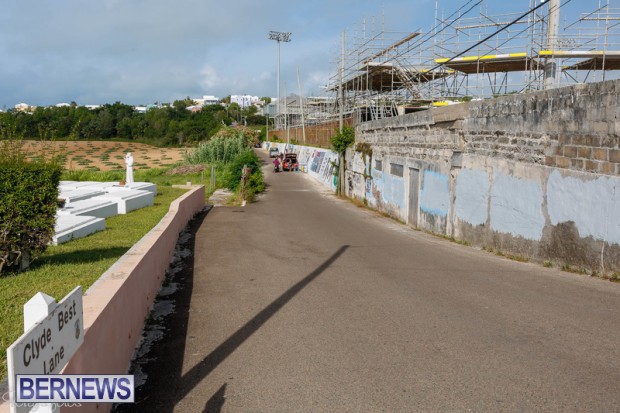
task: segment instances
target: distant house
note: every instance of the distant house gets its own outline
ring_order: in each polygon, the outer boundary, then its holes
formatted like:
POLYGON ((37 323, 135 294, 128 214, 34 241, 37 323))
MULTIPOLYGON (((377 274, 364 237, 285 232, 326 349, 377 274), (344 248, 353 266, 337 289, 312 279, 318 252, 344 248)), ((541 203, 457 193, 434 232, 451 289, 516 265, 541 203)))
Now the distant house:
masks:
POLYGON ((101 107, 101 105, 84 105, 87 109, 92 110, 93 110, 97 109, 101 107))
POLYGON ((29 104, 23 103, 19 103, 14 106, 15 111, 20 112, 33 112, 36 107, 28 105, 29 104))
POLYGON ((260 99, 256 96, 244 95, 231 95, 231 103, 237 103, 241 108, 245 108, 255 104, 260 103, 260 99))
POLYGON ((190 106, 186 107, 186 109, 194 113, 199 112, 202 110, 203 106, 201 105, 192 105, 194 106, 190 106))
POLYGON ((199 98, 191 99, 196 102, 197 105, 201 106, 218 104, 220 99, 214 96, 209 95, 205 95, 201 98, 199 98))
POLYGON ((72 106, 68 103, 59 103, 54 106, 56 107, 68 107, 72 106))

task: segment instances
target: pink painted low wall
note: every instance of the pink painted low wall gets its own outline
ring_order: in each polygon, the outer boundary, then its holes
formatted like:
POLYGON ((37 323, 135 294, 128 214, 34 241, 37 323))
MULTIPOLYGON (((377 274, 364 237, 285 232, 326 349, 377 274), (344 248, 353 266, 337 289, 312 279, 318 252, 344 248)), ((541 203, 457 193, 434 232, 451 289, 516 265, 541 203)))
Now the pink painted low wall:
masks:
MULTIPOLYGON (((134 351, 140 339, 146 317, 161 286, 166 271, 169 266, 180 232, 184 229, 191 218, 205 206, 205 195, 204 186, 198 186, 171 203, 169 211, 160 222, 109 269, 88 290, 83 298, 85 335, 83 344, 64 369, 62 374, 126 374, 134 351)), ((62 408, 61 412, 107 412, 112 408, 111 404, 87 403, 78 408, 62 408)), ((9 412, 8 402, 0 405, 0 413, 9 412)))

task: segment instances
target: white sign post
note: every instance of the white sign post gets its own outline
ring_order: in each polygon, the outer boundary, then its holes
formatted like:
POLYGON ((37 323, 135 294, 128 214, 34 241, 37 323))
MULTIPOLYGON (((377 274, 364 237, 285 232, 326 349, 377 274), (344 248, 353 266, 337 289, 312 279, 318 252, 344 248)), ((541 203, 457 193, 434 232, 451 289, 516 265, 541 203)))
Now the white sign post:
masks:
MULTIPOLYGON (((57 374, 67 363, 83 342, 84 338, 82 292, 82 288, 78 286, 57 304, 53 298, 42 293, 38 293, 24 305, 24 325, 25 333, 7 349, 7 360, 9 389, 11 396, 11 413, 27 413, 35 406, 23 406, 15 404, 15 374, 57 374)), ((57 412, 56 405, 36 405, 38 412, 57 412)))

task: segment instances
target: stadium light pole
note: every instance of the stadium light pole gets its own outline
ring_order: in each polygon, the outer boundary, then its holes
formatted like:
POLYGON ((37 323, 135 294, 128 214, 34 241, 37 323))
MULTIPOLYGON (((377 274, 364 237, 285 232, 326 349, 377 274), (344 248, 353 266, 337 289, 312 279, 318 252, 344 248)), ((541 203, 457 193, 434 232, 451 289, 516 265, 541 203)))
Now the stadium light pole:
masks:
MULTIPOLYGON (((281 107, 280 100, 280 42, 290 42, 291 32, 285 32, 269 31, 269 39, 277 42, 277 100, 278 98, 276 120, 280 114, 280 105, 281 107)), ((276 128, 278 123, 276 121, 276 128)))

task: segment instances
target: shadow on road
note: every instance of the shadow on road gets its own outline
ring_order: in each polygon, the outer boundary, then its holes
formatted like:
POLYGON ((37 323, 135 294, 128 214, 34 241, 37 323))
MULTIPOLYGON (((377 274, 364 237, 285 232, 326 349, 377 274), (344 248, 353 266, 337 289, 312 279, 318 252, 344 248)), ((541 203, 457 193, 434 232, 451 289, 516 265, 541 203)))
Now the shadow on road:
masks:
POLYGON ((218 390, 208 401, 202 413, 220 413, 223 406, 225 402, 225 394, 227 383, 221 386, 218 390))
MULTIPOLYGON (((176 304, 176 311, 165 320, 166 332, 164 338, 156 343, 146 357, 154 361, 142 368, 148 376, 147 382, 137 390, 135 404, 126 404, 117 406, 114 412, 169 412, 203 380, 301 291, 333 264, 350 246, 344 245, 312 272, 299 281, 253 317, 197 364, 184 374, 182 372, 186 341, 194 337, 187 337, 187 331, 194 278, 194 243, 195 235, 206 215, 206 214, 190 224, 191 239, 187 247, 193 252, 185 260, 182 271, 183 285, 172 297, 176 304)), ((220 412, 225 403, 226 382, 207 401, 203 411, 209 413, 220 412)))
POLYGON ((181 392, 176 396, 179 400, 186 395, 232 353, 259 329, 274 315, 302 290, 335 262, 350 246, 346 245, 341 247, 328 259, 316 269, 290 288, 240 328, 232 335, 228 339, 222 343, 200 362, 180 378, 181 382, 181 392))

